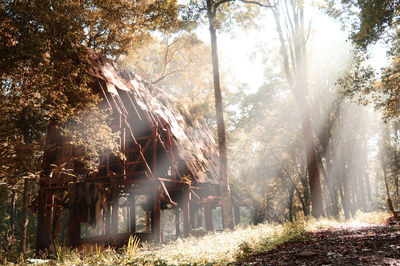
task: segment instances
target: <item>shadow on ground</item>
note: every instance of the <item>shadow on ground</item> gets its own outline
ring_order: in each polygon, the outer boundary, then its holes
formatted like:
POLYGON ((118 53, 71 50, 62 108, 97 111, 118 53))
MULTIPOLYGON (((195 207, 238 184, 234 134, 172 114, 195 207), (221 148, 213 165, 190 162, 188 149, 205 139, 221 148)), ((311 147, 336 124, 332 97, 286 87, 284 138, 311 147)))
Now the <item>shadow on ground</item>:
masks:
POLYGON ((400 265, 400 223, 392 220, 386 225, 374 226, 359 228, 331 229, 326 229, 315 232, 305 234, 304 240, 293 242, 287 242, 268 252, 251 256, 244 260, 238 263, 238 265, 400 265))

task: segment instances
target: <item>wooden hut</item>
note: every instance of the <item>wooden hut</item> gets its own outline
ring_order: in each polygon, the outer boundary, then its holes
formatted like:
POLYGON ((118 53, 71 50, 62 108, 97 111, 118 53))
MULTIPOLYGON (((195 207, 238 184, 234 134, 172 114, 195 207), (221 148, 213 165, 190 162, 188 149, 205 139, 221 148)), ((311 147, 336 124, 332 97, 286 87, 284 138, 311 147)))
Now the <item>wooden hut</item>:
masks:
POLYGON ((96 171, 90 174, 86 173, 79 164, 72 160, 79 152, 79 148, 68 144, 55 127, 50 125, 47 136, 47 149, 44 155, 43 168, 38 199, 38 220, 37 251, 51 248, 66 225, 67 245, 76 246, 91 243, 119 246, 126 244, 130 235, 135 234, 142 240, 161 242, 162 237, 160 209, 175 209, 176 217, 175 221, 176 235, 188 236, 192 228, 200 225, 201 221, 206 221, 202 226, 211 231, 213 227, 210 210, 220 204, 220 198, 218 184, 218 157, 215 142, 207 126, 202 122, 192 122, 179 111, 166 93, 143 80, 139 76, 89 50, 90 73, 94 76, 93 91, 101 96, 102 102, 112 109, 113 117, 112 129, 120 131, 120 151, 126 159, 120 159, 112 154, 103 154, 96 171), (62 166, 66 169, 72 169, 71 173, 55 171, 54 165, 62 166), (203 219, 199 219, 199 213, 203 213, 203 219), (181 225, 183 219, 183 229, 181 225))

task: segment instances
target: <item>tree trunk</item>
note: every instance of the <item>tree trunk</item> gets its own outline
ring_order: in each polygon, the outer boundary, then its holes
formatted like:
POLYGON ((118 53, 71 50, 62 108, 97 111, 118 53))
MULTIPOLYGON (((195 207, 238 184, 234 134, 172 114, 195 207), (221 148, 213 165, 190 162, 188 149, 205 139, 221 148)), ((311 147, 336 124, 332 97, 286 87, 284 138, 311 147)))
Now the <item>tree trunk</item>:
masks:
POLYGON ((358 177, 359 191, 359 197, 361 204, 361 210, 365 212, 367 208, 365 192, 363 176, 362 172, 360 173, 359 173, 357 177, 358 177))
POLYGON ((384 160, 384 158, 382 154, 381 156, 381 163, 383 171, 384 177, 384 182, 386 190, 387 198, 388 199, 390 199, 390 194, 389 189, 388 178, 385 165, 384 160))
POLYGON ((44 250, 49 249, 50 243, 50 236, 47 232, 49 231, 48 217, 46 215, 46 192, 44 188, 45 185, 44 185, 41 180, 39 187, 40 185, 39 194, 39 202, 37 220, 37 224, 36 245, 36 255, 40 255, 44 250))
MULTIPOLYGON (((371 203, 372 201, 372 196, 370 183, 369 176, 367 171, 365 171, 365 180, 366 190, 366 194, 368 202, 369 203, 371 203)), ((370 206, 369 204, 367 205, 370 206)))
POLYGON ((334 217, 338 219, 339 217, 338 197, 336 182, 334 183, 332 176, 330 175, 332 167, 332 164, 330 160, 329 153, 327 157, 326 156, 327 172, 327 178, 326 176, 328 188, 330 195, 332 207, 332 213, 334 217))
POLYGON ((293 216, 294 211, 293 208, 294 191, 295 189, 293 184, 291 185, 290 186, 288 191, 289 193, 288 210, 289 211, 288 215, 288 219, 291 223, 292 222, 294 221, 293 216))
POLYGON ((220 86, 220 82, 218 60, 217 47, 216 24, 216 15, 215 4, 213 0, 207 0, 207 5, 209 28, 211 39, 211 46, 212 58, 215 101, 217 124, 217 129, 220 164, 220 188, 222 205, 223 221, 223 227, 226 228, 233 229, 234 225, 233 221, 231 197, 228 174, 226 141, 225 124, 223 114, 223 107, 221 90, 220 86))
POLYGON ((348 174, 347 176, 346 165, 345 160, 343 159, 345 155, 343 151, 342 152, 341 170, 342 184, 342 191, 341 189, 342 196, 342 200, 343 208, 345 215, 345 219, 349 219, 351 218, 350 213, 351 215, 351 199, 350 182, 348 174))
POLYGON ((350 219, 350 213, 348 204, 347 195, 345 195, 344 186, 344 180, 342 180, 342 181, 339 185, 339 189, 341 197, 342 206, 344 213, 345 218, 346 220, 350 219))
POLYGON ((16 189, 13 185, 12 190, 10 206, 10 214, 9 231, 9 235, 13 240, 15 236, 15 211, 16 197, 16 189))
POLYGON ((30 188, 29 179, 26 178, 24 181, 23 203, 23 207, 22 216, 23 214, 22 221, 23 221, 22 228, 21 247, 21 251, 24 253, 26 253, 27 249, 27 236, 28 218, 28 212, 29 198, 30 188))
MULTIPOLYGON (((310 198, 310 191, 309 186, 307 183, 307 176, 303 176, 305 177, 301 178, 301 182, 303 187, 303 200, 301 201, 303 210, 304 216, 307 217, 310 215, 310 209, 311 205, 310 198), (304 205, 303 203, 304 200, 304 205)), ((299 197, 300 199, 300 195, 299 193, 299 197)))

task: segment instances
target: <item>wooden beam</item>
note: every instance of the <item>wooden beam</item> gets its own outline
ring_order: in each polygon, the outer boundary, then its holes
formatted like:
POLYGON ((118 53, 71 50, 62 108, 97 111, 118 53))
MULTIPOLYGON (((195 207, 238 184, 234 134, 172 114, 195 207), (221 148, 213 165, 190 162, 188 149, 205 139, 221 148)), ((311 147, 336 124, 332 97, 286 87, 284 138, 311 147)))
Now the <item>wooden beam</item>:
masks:
POLYGON ((160 197, 161 193, 160 186, 156 185, 153 194, 153 198, 152 219, 152 231, 154 238, 155 243, 161 243, 162 241, 161 223, 161 219, 160 206, 161 208, 160 201, 160 197))
POLYGON ((197 228, 196 219, 196 207, 193 203, 191 204, 190 205, 190 220, 191 228, 193 229, 197 228))
POLYGON ((71 183, 68 184, 69 206, 68 211, 68 234, 67 243, 70 247, 74 245, 79 241, 80 237, 80 223, 77 218, 75 205, 76 195, 75 184, 71 182, 71 183))
POLYGON ((129 219, 130 223, 130 228, 129 232, 134 233, 136 232, 136 218, 135 201, 135 195, 132 191, 130 194, 129 201, 130 215, 129 219))
POLYGON ((117 238, 118 230, 119 216, 118 218, 119 206, 119 186, 116 184, 112 186, 112 207, 111 226, 110 230, 111 236, 114 240, 115 239, 117 238))
POLYGON ((105 217, 105 234, 108 236, 110 236, 111 232, 111 205, 110 198, 107 202, 105 217))
POLYGON ((145 221, 146 223, 145 232, 148 233, 150 232, 150 217, 149 210, 146 210, 145 213, 146 213, 146 217, 145 221))
POLYGON ((47 228, 46 219, 46 191, 44 187, 43 181, 40 182, 39 197, 38 219, 37 231, 36 246, 36 254, 39 255, 41 251, 45 251, 44 250, 49 248, 50 239, 48 234, 42 232, 46 232, 46 226, 47 228))
POLYGON ((196 224, 197 228, 200 227, 202 227, 202 211, 201 213, 202 208, 201 207, 197 207, 196 212, 196 224))
MULTIPOLYGON (((50 200, 51 207, 47 207, 48 212, 49 210, 48 221, 48 230, 50 234, 50 238, 52 242, 55 240, 55 235, 53 234, 54 220, 55 207, 54 206, 55 201, 54 200, 55 198, 54 193, 47 193, 48 197, 50 200), (51 195, 48 195, 49 194, 51 195)), ((54 246, 53 248, 55 248, 54 246)))
POLYGON ((176 239, 178 239, 181 233, 180 232, 180 222, 179 215, 180 217, 179 213, 180 215, 179 207, 175 207, 175 225, 176 235, 176 239))
POLYGON ((204 207, 205 215, 205 222, 206 230, 209 231, 213 231, 212 215, 212 211, 211 206, 210 204, 206 204, 204 207))
POLYGON ((183 233, 184 237, 188 237, 190 232, 190 206, 189 193, 190 195, 189 185, 188 185, 186 186, 185 186, 182 192, 183 193, 182 202, 181 201, 183 212, 183 233))
MULTIPOLYGON (((139 146, 140 144, 137 143, 137 144, 139 147, 139 156, 136 158, 135 162, 144 162, 142 163, 147 164, 144 154, 147 150, 153 139, 153 134, 151 137, 150 135, 142 149, 141 146, 139 146)), ((128 170, 128 175, 131 175, 135 169, 136 169, 138 164, 137 164, 128 170)))
POLYGON ((153 132, 153 157, 152 155, 153 163, 153 174, 156 178, 157 176, 157 135, 158 133, 156 128, 154 127, 152 128, 153 132))

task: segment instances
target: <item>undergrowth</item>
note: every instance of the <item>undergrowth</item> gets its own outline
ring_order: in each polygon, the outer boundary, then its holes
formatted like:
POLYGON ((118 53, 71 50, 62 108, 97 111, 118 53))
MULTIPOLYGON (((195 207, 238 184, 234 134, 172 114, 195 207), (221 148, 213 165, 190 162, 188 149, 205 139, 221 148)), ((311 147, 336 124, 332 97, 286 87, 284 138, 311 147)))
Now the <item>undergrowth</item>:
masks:
POLYGON ((210 233, 202 237, 191 237, 177 240, 165 245, 156 246, 145 243, 139 243, 136 238, 130 239, 129 245, 118 252, 112 249, 101 250, 99 247, 93 250, 80 251, 64 249, 58 250, 56 258, 39 261, 49 265, 114 265, 118 264, 123 265, 223 265, 243 259, 250 255, 270 250, 283 243, 289 241, 302 241, 305 239, 304 232, 314 231, 329 228, 363 227, 373 224, 382 224, 390 215, 384 212, 375 212, 373 213, 359 213, 352 219, 347 221, 343 221, 332 219, 313 219, 280 225, 276 224, 261 224, 256 226, 252 225, 245 227, 238 227, 233 231, 227 231, 215 233, 210 233))

